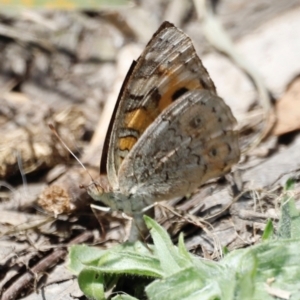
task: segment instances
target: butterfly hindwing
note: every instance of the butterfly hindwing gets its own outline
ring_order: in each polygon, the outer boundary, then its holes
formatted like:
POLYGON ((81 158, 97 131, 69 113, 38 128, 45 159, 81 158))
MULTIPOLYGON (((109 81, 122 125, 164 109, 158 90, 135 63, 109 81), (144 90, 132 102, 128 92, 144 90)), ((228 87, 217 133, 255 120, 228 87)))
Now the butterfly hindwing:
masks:
POLYGON ((222 175, 230 170, 232 165, 237 162, 239 158, 238 133, 233 128, 236 123, 230 109, 221 98, 206 90, 189 91, 178 99, 178 100, 163 111, 159 116, 148 128, 131 150, 123 162, 119 171, 119 181, 122 193, 126 195, 136 194, 149 200, 150 205, 155 198, 156 201, 169 199, 189 193, 211 178, 222 175))

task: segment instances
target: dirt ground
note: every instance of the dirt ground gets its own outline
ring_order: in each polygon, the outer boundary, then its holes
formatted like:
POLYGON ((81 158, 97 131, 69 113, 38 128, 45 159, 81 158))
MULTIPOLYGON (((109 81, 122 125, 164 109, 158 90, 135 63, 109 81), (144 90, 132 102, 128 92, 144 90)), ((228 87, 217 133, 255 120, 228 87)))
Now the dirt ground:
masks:
POLYGON ((0 16, 0 194, 0 281, 1 299, 59 299, 71 299, 83 297, 76 280, 65 266, 68 245, 79 243, 95 244, 107 248, 123 240, 129 222, 116 213, 110 215, 90 209, 92 201, 83 187, 91 182, 90 175, 97 182, 101 152, 108 125, 121 85, 133 59, 137 59, 146 44, 162 22, 168 20, 184 31, 192 40, 198 54, 215 84, 218 93, 230 107, 238 122, 242 155, 239 163, 233 167, 231 174, 211 181, 183 199, 175 199, 156 209, 156 220, 165 227, 176 243, 180 231, 184 231, 187 248, 197 255, 212 259, 219 259, 221 246, 231 250, 258 243, 268 219, 278 221, 281 192, 288 178, 295 179, 295 199, 299 201, 300 139, 300 1, 241 0, 214 1, 212 22, 203 11, 194 9, 197 1, 157 0, 131 2, 129 6, 98 11, 38 11, 26 10, 13 14, 4 11, 0 16), (58 140, 48 125, 53 125, 62 140, 78 156, 89 172, 83 169, 58 140), (217 31, 215 25, 223 25, 223 30, 217 31))

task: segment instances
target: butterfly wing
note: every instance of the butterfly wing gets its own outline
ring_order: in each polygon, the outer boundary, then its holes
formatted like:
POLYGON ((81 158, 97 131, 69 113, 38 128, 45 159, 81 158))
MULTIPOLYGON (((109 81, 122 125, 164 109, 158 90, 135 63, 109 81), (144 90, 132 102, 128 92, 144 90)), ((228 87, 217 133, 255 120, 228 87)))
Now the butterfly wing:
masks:
POLYGON ((161 113, 165 109, 179 98, 190 90, 201 90, 206 89, 216 94, 214 85, 207 72, 197 55, 190 38, 180 30, 168 22, 164 22, 154 35, 137 61, 133 66, 127 76, 120 93, 112 120, 109 128, 104 147, 101 163, 101 173, 107 173, 109 181, 114 189, 119 188, 118 175, 118 171, 123 161, 145 131, 161 113))
POLYGON ((136 210, 140 210, 146 204, 150 205, 154 202, 188 194, 210 179, 228 172, 233 164, 238 162, 240 155, 238 140, 238 132, 234 130, 236 122, 229 107, 225 104, 223 100, 210 92, 205 90, 188 91, 176 101, 164 110, 146 130, 123 161, 118 173, 121 193, 128 196, 137 195, 143 199, 142 207, 134 205, 136 210))

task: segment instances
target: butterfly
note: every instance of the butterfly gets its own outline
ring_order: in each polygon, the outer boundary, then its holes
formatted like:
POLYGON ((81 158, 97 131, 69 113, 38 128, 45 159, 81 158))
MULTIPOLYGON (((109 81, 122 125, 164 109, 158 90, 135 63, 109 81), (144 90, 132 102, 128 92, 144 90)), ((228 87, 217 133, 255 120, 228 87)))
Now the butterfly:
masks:
POLYGON ((105 140, 100 165, 100 174, 107 175, 108 184, 91 185, 88 191, 93 198, 102 202, 114 210, 122 211, 134 219, 128 241, 140 239, 147 230, 143 220, 144 209, 158 201, 171 199, 189 194, 208 180, 222 175, 230 171, 232 165, 238 162, 240 157, 240 150, 238 142, 238 133, 235 129, 236 121, 230 109, 217 94, 214 84, 199 58, 189 37, 174 25, 166 21, 156 31, 137 61, 134 61, 124 81, 112 116, 105 140))

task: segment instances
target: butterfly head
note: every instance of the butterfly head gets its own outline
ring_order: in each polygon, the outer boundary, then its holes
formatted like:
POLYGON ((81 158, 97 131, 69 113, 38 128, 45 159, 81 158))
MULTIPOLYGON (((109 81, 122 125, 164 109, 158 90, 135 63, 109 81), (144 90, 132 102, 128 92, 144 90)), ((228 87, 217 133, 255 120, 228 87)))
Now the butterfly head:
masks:
POLYGON ((146 214, 154 218, 154 211, 152 207, 146 213, 142 212, 136 207, 132 205, 131 198, 120 193, 112 189, 108 183, 103 180, 98 183, 93 182, 93 183, 86 187, 88 193, 94 200, 99 201, 110 207, 113 211, 120 211, 124 212, 127 216, 132 218, 131 228, 127 240, 130 242, 134 242, 138 240, 144 240, 148 233, 148 230, 145 223, 143 219, 143 215, 146 214))
POLYGON ((89 185, 86 188, 86 189, 88 193, 94 200, 99 201, 112 208, 112 209, 116 209, 115 206, 114 193, 106 177, 105 176, 101 176, 99 182, 94 182, 94 181, 89 185))

